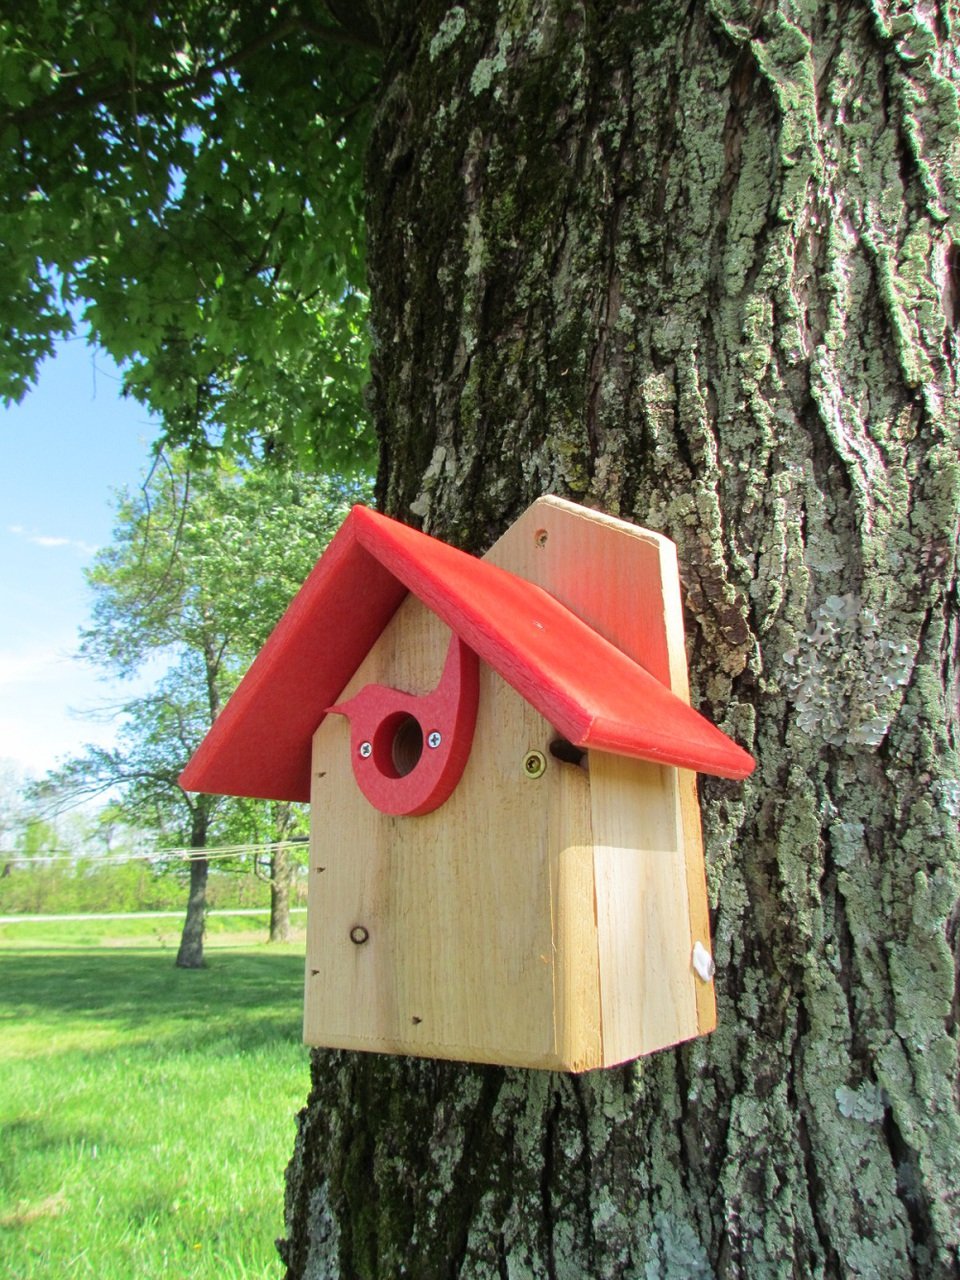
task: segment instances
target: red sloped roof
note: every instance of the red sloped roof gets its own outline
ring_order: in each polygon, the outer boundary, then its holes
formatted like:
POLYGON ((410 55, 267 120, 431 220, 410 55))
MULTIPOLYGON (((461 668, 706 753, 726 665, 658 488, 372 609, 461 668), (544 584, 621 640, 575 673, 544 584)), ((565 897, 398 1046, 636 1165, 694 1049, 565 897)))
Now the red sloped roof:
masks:
POLYGON ((188 790, 286 800, 308 800, 312 735, 408 592, 414 593, 574 745, 740 779, 755 767, 752 757, 670 690, 538 586, 366 508, 354 507, 196 752, 179 781, 188 790))

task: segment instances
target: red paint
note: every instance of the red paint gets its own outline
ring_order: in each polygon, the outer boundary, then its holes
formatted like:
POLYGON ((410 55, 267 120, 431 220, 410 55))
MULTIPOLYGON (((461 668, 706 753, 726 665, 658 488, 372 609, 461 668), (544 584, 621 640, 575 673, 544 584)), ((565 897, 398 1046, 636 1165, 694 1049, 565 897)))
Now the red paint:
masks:
POLYGON ((651 675, 538 586, 368 509, 355 506, 180 778, 185 789, 280 799, 308 800, 311 736, 409 590, 438 615, 464 643, 522 695, 565 737, 576 745, 739 779, 753 771, 752 757, 651 675))
POLYGON ((479 699, 479 668, 476 654, 454 635, 437 689, 427 695, 417 696, 378 684, 367 685, 350 701, 331 707, 328 711, 349 717, 351 732, 351 761, 356 780, 365 797, 380 811, 394 815, 422 815, 436 809, 450 796, 460 779, 471 749, 479 699), (415 736, 410 733, 411 721, 419 730, 419 757, 413 762, 415 736), (409 762, 409 771, 401 772, 409 762))

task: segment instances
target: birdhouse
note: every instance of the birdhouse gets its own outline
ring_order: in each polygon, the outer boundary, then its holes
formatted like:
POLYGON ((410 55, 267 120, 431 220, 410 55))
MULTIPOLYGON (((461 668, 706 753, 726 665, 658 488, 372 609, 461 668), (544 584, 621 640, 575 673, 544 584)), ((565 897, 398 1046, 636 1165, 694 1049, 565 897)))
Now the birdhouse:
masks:
POLYGON ((612 1065, 710 1031, 715 1026, 713 972, 695 770, 741 779, 754 767, 750 756, 689 706, 676 553, 667 538, 552 497, 536 501, 481 560, 362 507, 353 508, 180 779, 185 789, 311 802, 311 825, 304 1036, 313 1045, 576 1071, 612 1065))

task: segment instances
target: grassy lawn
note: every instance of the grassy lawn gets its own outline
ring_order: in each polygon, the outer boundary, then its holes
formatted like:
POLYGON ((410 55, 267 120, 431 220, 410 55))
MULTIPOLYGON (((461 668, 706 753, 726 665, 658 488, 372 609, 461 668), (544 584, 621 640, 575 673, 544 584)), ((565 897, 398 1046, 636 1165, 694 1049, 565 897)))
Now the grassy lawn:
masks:
POLYGON ((124 922, 0 926, 0 1277, 96 1277, 100 1280, 277 1277, 282 1271, 272 1242, 282 1233, 283 1173, 294 1142, 294 1120, 308 1089, 308 1054, 300 1042, 303 945, 264 947, 249 923, 219 922, 209 938, 207 969, 194 972, 174 969, 176 922, 124 922), (174 924, 172 941, 156 936, 155 924, 174 924))

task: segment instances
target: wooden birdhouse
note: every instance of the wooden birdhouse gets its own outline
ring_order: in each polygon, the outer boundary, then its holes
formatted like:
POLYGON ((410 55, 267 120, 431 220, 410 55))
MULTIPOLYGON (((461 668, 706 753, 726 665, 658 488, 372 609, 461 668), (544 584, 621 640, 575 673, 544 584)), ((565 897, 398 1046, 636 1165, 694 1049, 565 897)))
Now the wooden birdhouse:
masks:
POLYGON ((353 508, 180 780, 186 789, 311 802, 311 828, 304 1035, 314 1045, 577 1071, 618 1063, 712 1030, 716 1022, 707 904, 695 770, 741 779, 754 767, 751 757, 689 706, 676 549, 662 536, 550 497, 535 502, 481 561, 365 508, 353 508))

